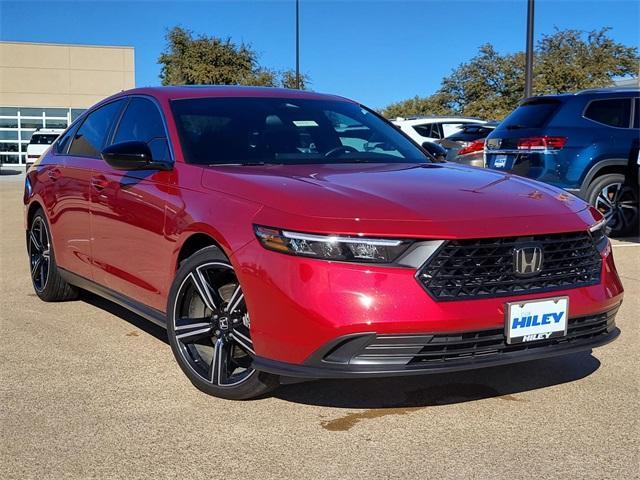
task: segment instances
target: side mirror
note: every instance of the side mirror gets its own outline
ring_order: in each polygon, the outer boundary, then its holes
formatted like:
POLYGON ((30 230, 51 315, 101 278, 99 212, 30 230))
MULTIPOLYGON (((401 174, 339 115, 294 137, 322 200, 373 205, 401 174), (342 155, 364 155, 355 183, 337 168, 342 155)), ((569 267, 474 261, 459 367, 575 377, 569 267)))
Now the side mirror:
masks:
POLYGON ((438 144, 431 142, 427 141, 422 144, 423 149, 436 159, 436 161, 442 162, 446 161, 447 151, 445 148, 438 144))
POLYGON ((111 145, 105 148, 101 153, 102 159, 115 169, 122 170, 171 170, 172 164, 165 162, 154 162, 151 151, 149 147, 146 143, 137 141, 130 141, 111 145))

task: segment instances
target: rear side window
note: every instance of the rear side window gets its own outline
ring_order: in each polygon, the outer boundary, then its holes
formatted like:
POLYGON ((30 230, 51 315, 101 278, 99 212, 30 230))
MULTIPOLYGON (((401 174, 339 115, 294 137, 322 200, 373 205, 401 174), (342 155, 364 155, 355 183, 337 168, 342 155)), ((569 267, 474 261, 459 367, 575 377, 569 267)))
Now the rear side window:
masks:
POLYGON ((153 159, 157 161, 169 161, 170 157, 166 135, 160 112, 154 103, 150 100, 138 97, 134 97, 129 103, 118 126, 113 143, 120 143, 134 141, 144 142, 148 145, 151 151, 153 159))
POLYGON ((548 122, 558 109, 560 102, 556 100, 548 99, 536 99, 525 102, 521 105, 505 118, 502 125, 509 129, 532 128, 538 128, 543 127, 548 122))
POLYGON ((432 124, 416 125, 412 128, 421 136, 426 137, 438 139, 442 138, 439 125, 438 123, 430 123, 432 124))
POLYGON ((103 106, 94 111, 87 116, 75 135, 69 150, 69 155, 85 156, 99 158, 113 124, 122 108, 124 101, 118 100, 103 106))
POLYGON ((585 110, 584 117, 599 123, 620 128, 629 128, 631 112, 631 100, 628 98, 621 98, 619 99, 609 99, 592 101, 585 110))
POLYGON ((634 112, 633 128, 640 128, 640 98, 635 98, 634 103, 635 101, 634 112))

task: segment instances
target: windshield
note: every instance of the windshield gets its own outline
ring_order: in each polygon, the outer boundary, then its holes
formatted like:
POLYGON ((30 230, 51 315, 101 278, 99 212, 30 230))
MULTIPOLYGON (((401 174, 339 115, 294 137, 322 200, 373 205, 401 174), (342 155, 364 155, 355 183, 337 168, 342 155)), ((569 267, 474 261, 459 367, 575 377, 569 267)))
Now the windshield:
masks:
POLYGON ((173 100, 171 104, 186 162, 200 164, 261 164, 265 163, 290 164, 347 163, 353 162, 406 163, 424 163, 429 161, 425 154, 392 126, 367 109, 349 102, 320 100, 252 97, 247 98, 225 97, 173 100))
POLYGON ((34 134, 31 138, 29 144, 48 145, 52 144, 58 136, 57 134, 34 134))

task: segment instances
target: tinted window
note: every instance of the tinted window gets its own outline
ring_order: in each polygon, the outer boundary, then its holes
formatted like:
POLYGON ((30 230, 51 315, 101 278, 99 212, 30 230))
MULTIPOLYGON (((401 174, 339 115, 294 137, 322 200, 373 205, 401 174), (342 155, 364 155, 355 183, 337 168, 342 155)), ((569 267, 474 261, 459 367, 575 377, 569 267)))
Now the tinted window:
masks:
POLYGON ((488 136, 488 134, 494 129, 489 127, 477 126, 466 126, 460 131, 446 138, 452 141, 471 141, 484 138, 488 136))
POLYGON ((338 101, 255 97, 257 98, 209 98, 174 100, 171 105, 180 137, 183 152, 188 162, 205 164, 236 163, 305 163, 309 164, 363 162, 428 162, 424 153, 393 127, 375 114, 354 103, 338 101))
POLYGON ((443 137, 447 137, 459 131, 461 128, 463 124, 459 123, 444 123, 442 124, 443 132, 443 137))
POLYGON ((636 98, 635 100, 634 117, 633 124, 633 128, 640 128, 640 98, 636 98))
POLYGON ((559 101, 550 99, 540 99, 536 100, 531 100, 524 103, 518 107, 506 117, 502 124, 506 129, 533 128, 540 128, 546 124, 557 110, 560 103, 559 101))
POLYGON ((631 101, 627 97, 626 99, 612 99, 592 101, 587 108, 584 115, 587 118, 606 125, 622 128, 629 128, 631 101))
POLYGON ((73 126, 73 124, 58 140, 53 148, 54 148, 56 153, 61 154, 65 153, 67 147, 69 143, 77 128, 77 125, 73 126))
POLYGON ((128 104, 120 122, 113 143, 119 143, 133 141, 138 141, 146 143, 149 147, 151 151, 153 159, 159 161, 166 161, 170 160, 169 150, 164 127, 160 113, 155 104, 150 100, 142 98, 133 98, 128 104))
POLYGON ((107 137, 114 122, 123 104, 123 100, 119 100, 101 107, 88 115, 77 132, 69 149, 69 155, 87 156, 99 158, 100 153, 105 145, 107 137))
POLYGON ((439 139, 441 138, 441 134, 439 128, 439 123, 429 123, 431 124, 417 125, 413 127, 416 132, 421 136, 430 138, 439 139))

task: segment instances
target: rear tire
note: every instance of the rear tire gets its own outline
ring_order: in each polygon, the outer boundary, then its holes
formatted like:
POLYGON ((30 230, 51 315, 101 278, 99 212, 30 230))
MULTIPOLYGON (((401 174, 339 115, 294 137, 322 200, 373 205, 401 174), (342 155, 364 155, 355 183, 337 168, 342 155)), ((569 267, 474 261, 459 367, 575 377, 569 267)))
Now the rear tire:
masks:
POLYGON ((54 251, 52 246, 49 226, 43 210, 38 208, 30 224, 27 236, 27 249, 30 262, 31 279, 34 290, 40 299, 46 302, 57 302, 73 300, 78 297, 78 289, 65 281, 61 276, 56 264, 54 251))
POLYGON ((251 365, 254 355, 249 316, 239 282, 232 266, 221 250, 213 245, 200 250, 182 262, 174 280, 168 299, 167 333, 172 350, 179 366, 195 387, 207 394, 226 399, 241 400, 254 398, 267 393, 279 385, 277 376, 254 370, 251 365))
POLYGON ((606 174, 596 178, 589 186, 586 195, 587 201, 601 212, 607 220, 607 224, 611 229, 611 236, 619 237, 637 234, 639 222, 638 218, 638 189, 627 184, 623 174, 613 173, 615 174, 606 174))

